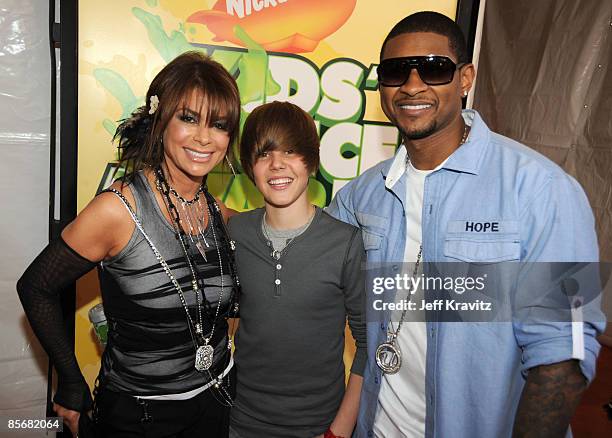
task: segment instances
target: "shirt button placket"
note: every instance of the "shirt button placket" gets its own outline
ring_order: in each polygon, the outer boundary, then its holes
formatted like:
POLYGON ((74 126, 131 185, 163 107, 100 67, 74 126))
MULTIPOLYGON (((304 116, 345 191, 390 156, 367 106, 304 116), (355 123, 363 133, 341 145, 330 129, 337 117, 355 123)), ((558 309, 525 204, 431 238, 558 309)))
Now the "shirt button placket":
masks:
POLYGON ((280 278, 280 270, 282 269, 282 265, 278 262, 275 266, 275 278, 274 282, 275 286, 275 296, 277 297, 281 296, 281 284, 282 282, 280 278))

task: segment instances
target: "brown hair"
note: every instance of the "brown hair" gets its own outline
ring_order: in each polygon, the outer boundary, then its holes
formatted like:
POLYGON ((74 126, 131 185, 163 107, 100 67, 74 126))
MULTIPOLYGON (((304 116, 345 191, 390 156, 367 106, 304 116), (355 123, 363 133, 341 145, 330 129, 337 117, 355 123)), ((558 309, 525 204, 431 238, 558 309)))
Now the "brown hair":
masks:
POLYGON ((180 105, 184 105, 193 92, 200 94, 199 110, 206 106, 206 121, 211 124, 222 117, 226 120, 229 139, 228 158, 232 159, 232 145, 238 136, 240 112, 240 101, 238 89, 234 78, 226 71, 222 65, 212 60, 202 52, 191 51, 181 54, 163 68, 155 77, 149 87, 146 97, 146 104, 133 112, 132 117, 123 121, 118 127, 113 139, 118 141, 120 167, 125 167, 131 175, 147 166, 155 167, 161 164, 164 156, 162 138, 164 131, 180 105), (159 104, 155 110, 151 109, 153 95, 157 97, 159 104))
POLYGON ((253 167, 259 156, 264 152, 276 150, 292 150, 297 154, 301 156, 309 172, 313 173, 318 170, 319 162, 319 150, 320 142, 316 126, 312 117, 298 106, 288 102, 272 102, 257 107, 247 118, 244 125, 240 143, 240 158, 243 169, 250 179, 254 180, 253 167))

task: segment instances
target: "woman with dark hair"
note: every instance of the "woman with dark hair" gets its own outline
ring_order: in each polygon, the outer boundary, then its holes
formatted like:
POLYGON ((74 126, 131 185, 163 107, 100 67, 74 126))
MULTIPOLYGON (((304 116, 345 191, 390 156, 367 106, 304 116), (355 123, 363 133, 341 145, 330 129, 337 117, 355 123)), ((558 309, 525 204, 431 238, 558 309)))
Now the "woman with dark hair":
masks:
POLYGON ((208 193, 205 183, 207 174, 227 157, 238 132, 240 105, 236 82, 222 66, 199 52, 188 52, 178 57, 161 70, 151 84, 146 96, 146 104, 120 125, 115 136, 119 144, 121 165, 128 169, 127 176, 96 197, 63 231, 60 239, 50 243, 28 268, 18 283, 18 292, 31 325, 57 370, 58 384, 53 406, 75 436, 92 406, 90 391, 80 370, 62 322, 59 292, 98 264, 103 303, 109 326, 108 341, 103 354, 94 412, 97 425, 103 436, 114 437, 203 436, 222 437, 227 434, 229 407, 232 403, 228 379, 233 363, 227 333, 227 319, 237 300, 233 247, 225 229, 226 209, 208 193))
POLYGON ((236 242, 236 261, 242 281, 240 323, 236 336, 237 393, 235 405, 232 410, 230 436, 234 438, 268 437, 273 438, 350 437, 356 421, 366 353, 365 319, 363 315, 364 281, 361 263, 365 255, 360 230, 335 219, 310 203, 308 197, 308 178, 316 173, 319 162, 319 137, 312 117, 290 102, 274 102, 257 107, 245 121, 240 145, 241 161, 245 172, 263 195, 265 207, 235 216, 230 221, 230 230, 236 242), (357 346, 348 383, 345 389, 344 336, 347 319, 357 346))

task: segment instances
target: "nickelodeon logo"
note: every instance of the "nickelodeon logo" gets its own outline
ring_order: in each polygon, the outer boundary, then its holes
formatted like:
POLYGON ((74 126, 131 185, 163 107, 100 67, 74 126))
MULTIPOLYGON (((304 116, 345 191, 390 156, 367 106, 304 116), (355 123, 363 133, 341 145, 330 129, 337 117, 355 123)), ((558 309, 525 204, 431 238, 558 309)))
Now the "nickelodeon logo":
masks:
POLYGON ((278 6, 276 4, 282 4, 287 2, 289 0, 226 0, 226 9, 228 14, 232 15, 236 15, 242 19, 245 15, 251 15, 252 11, 258 12, 265 8, 278 6))
POLYGON ((268 51, 274 51, 294 53, 310 52, 315 50, 320 41, 332 34, 345 24, 355 8, 357 0, 218 0, 211 9, 198 11, 187 18, 186 22, 203 24, 214 34, 213 42, 229 42, 244 47, 244 42, 237 38, 234 31, 235 27, 239 26, 256 42, 268 51))

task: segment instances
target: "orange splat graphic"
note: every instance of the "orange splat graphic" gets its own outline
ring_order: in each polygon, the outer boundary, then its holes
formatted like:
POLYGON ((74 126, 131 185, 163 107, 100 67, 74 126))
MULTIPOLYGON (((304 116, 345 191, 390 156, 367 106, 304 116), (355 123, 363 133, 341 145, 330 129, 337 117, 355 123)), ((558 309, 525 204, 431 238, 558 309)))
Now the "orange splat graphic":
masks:
POLYGON ((187 18, 187 22, 204 24, 216 36, 212 39, 216 42, 228 41, 240 46, 245 46, 234 34, 234 27, 240 25, 248 35, 266 50, 293 53, 311 52, 316 48, 319 42, 339 29, 348 19, 355 8, 356 0, 286 0, 282 3, 277 0, 218 0, 211 10, 198 11, 187 18), (255 6, 261 9, 256 12, 255 6), (251 3, 250 7, 244 3, 251 3))

